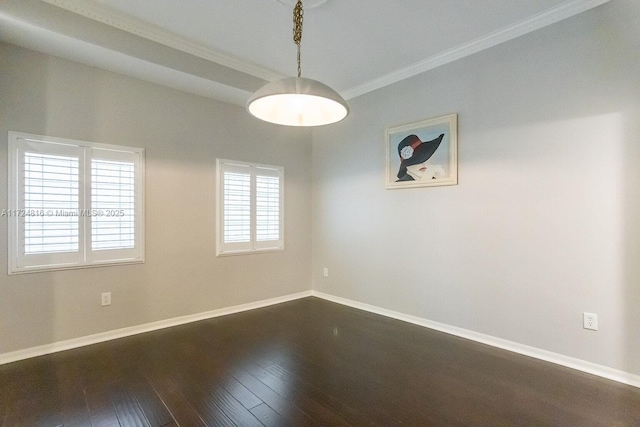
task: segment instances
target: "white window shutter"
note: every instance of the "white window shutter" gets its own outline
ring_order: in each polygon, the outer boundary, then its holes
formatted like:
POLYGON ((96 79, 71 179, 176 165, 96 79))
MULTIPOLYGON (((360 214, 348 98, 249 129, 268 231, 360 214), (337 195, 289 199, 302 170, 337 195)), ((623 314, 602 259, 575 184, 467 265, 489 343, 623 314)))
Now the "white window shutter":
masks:
POLYGON ((218 177, 220 184, 218 195, 219 204, 218 251, 230 253, 250 250, 252 246, 251 229, 252 229, 251 208, 252 188, 251 167, 242 164, 224 163, 218 162, 218 177))
POLYGON ((77 214, 83 202, 83 195, 79 188, 84 167, 84 163, 81 149, 70 145, 44 143, 15 135, 10 136, 10 149, 12 160, 10 182, 10 205, 13 215, 9 219, 11 256, 10 271, 48 266, 62 267, 82 262, 84 245, 83 237, 84 225, 77 214))
POLYGON ((282 170, 257 167, 255 169, 256 176, 255 180, 256 184, 255 199, 256 235, 256 240, 255 245, 256 249, 273 248, 280 248, 282 245, 282 229, 281 225, 282 211, 281 200, 282 202, 282 170))
POLYGON ((79 241, 78 218, 74 214, 79 211, 79 157, 64 156, 25 152, 23 160, 24 172, 24 181, 23 192, 25 212, 24 225, 25 254, 68 252, 79 252, 79 241))
POLYGON ((224 218, 223 239, 224 243, 243 243, 250 242, 251 238, 251 175, 237 172, 225 171, 223 179, 224 207, 224 218))
POLYGON ((101 264, 142 262, 144 258, 144 149, 101 144, 13 132, 9 132, 9 274, 81 267, 101 264))
POLYGON ((135 203, 134 162, 121 162, 91 159, 91 204, 94 215, 92 215, 91 244, 91 250, 126 249, 132 249, 135 245, 135 203))
POLYGON ((88 196, 90 212, 88 219, 90 226, 88 253, 87 257, 89 262, 119 261, 125 259, 137 259, 141 257, 141 251, 143 243, 142 226, 143 215, 142 202, 142 192, 140 188, 142 181, 141 171, 142 165, 140 154, 112 149, 92 148, 89 152, 89 158, 87 162, 91 167, 89 192, 88 196))
POLYGON ((218 226, 217 249, 217 255, 236 254, 283 249, 283 168, 235 161, 217 159, 217 174, 218 184, 217 197, 218 209, 217 222, 218 226))

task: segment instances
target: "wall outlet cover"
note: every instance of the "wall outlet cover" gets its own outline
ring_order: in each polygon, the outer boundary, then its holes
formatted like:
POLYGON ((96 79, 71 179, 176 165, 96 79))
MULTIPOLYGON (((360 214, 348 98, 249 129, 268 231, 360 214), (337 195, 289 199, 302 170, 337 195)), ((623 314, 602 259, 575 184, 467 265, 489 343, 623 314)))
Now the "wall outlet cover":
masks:
POLYGON ((585 329, 594 330, 598 330, 598 325, 597 314, 583 312, 583 326, 585 329))
POLYGON ((102 293, 101 296, 101 305, 103 306, 107 306, 111 305, 111 293, 109 292, 105 293, 102 293))

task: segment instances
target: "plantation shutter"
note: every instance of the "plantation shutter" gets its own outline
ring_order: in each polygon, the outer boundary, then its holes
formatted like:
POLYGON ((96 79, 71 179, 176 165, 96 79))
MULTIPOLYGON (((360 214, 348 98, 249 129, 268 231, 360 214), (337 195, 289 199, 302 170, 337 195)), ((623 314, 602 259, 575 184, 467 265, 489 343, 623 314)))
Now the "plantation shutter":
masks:
POLYGON ((79 248, 78 218, 74 214, 79 211, 79 158, 69 156, 58 156, 27 152, 24 155, 24 185, 23 189, 25 216, 24 232, 25 254, 65 252, 76 252, 79 248))
POLYGON ((91 178, 90 193, 90 226, 90 261, 118 260, 128 258, 135 258, 139 255, 137 237, 142 217, 142 207, 141 193, 137 187, 136 182, 141 183, 140 173, 137 166, 140 162, 139 155, 135 153, 105 149, 94 148, 90 150, 91 178))
POLYGON ((218 177, 218 229, 217 254, 232 254, 266 250, 277 250, 283 248, 282 229, 282 194, 283 168, 217 159, 218 177))
POLYGON ((17 176, 11 177, 17 181, 10 190, 11 204, 17 209, 10 218, 11 234, 18 234, 18 246, 17 255, 13 261, 16 267, 24 268, 45 265, 63 266, 81 261, 84 244, 82 238, 83 225, 78 215, 82 202, 82 194, 79 187, 81 173, 84 166, 82 150, 72 146, 57 144, 50 144, 24 139, 19 141, 17 148, 13 155, 17 156, 17 176))
POLYGON ((251 185, 252 180, 251 172, 251 168, 247 166, 234 164, 224 164, 222 167, 222 218, 222 245, 224 250, 231 251, 245 250, 251 248, 251 185))
POLYGON ((142 262, 144 255, 144 149, 93 143, 19 133, 9 131, 9 198, 8 202, 9 273, 71 268, 100 264, 142 262))
POLYGON ((93 210, 102 214, 92 217, 92 250, 118 249, 133 248, 135 243, 134 208, 135 203, 134 190, 134 163, 97 160, 92 160, 92 181, 91 194, 93 210))
POLYGON ((277 247, 281 241, 281 225, 280 221, 281 215, 281 175, 280 170, 256 167, 256 200, 255 207, 256 225, 256 248, 277 247))

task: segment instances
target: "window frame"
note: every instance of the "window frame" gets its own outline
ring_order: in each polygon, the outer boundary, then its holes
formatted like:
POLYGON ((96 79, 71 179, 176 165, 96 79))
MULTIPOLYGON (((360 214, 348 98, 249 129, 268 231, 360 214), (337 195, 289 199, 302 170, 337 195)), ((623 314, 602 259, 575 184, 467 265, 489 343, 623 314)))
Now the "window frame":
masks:
POLYGON ((145 263, 145 207, 144 182, 145 152, 144 148, 105 144, 10 131, 8 135, 8 206, 7 213, 8 239, 8 275, 16 274, 85 268, 113 265, 121 265, 145 263), (92 249, 92 215, 78 214, 78 250, 57 253, 25 254, 25 222, 23 212, 24 207, 20 202, 24 189, 24 178, 21 174, 24 170, 24 154, 29 151, 29 144, 34 153, 49 155, 58 155, 55 153, 70 153, 78 158, 78 209, 86 213, 92 211, 92 159, 102 159, 106 157, 134 163, 134 247, 130 249, 92 249), (40 145, 40 150, 32 147, 40 145))
POLYGON ((262 164, 224 159, 216 159, 216 257, 284 251, 285 246, 284 239, 285 224, 284 219, 284 190, 285 174, 284 167, 280 166, 262 164), (224 243, 224 171, 244 172, 246 167, 250 172, 250 238, 248 242, 224 243), (256 182, 256 176, 277 176, 279 180, 279 219, 279 239, 257 241, 256 236, 257 187, 256 182))

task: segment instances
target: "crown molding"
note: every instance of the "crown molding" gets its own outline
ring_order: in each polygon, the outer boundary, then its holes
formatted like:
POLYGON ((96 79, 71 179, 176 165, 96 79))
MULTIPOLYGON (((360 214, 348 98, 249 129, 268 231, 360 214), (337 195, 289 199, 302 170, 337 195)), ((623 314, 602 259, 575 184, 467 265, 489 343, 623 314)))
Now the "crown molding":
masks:
POLYGON ((221 52, 156 26, 118 12, 106 7, 87 0, 40 0, 44 2, 129 33, 195 56, 230 68, 264 80, 271 81, 286 77, 272 70, 249 61, 243 60, 221 52))
MULTIPOLYGON (((390 73, 340 92, 343 97, 348 100, 390 85, 466 57, 571 17, 606 3, 611 0, 573 0, 561 4, 522 21, 485 35, 459 46, 452 48, 390 73)), ((118 12, 89 0, 41 0, 41 1, 129 33, 244 73, 268 81, 282 80, 285 76, 272 70, 249 61, 243 60, 221 52, 156 26, 118 12)))
POLYGON ((434 55, 416 63, 349 89, 341 92, 345 99, 351 99, 387 86, 455 61, 545 27, 609 2, 611 0, 574 0, 562 4, 517 23, 475 39, 470 42, 434 55))

